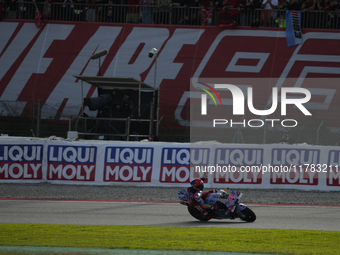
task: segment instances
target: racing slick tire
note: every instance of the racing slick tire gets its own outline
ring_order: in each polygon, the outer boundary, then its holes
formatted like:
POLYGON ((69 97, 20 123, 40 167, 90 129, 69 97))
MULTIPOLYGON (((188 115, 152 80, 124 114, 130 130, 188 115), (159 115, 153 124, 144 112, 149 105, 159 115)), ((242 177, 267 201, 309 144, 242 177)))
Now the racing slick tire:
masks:
POLYGON ((201 212, 192 206, 188 206, 188 210, 191 216, 201 221, 208 221, 212 218, 205 218, 201 213, 201 212))

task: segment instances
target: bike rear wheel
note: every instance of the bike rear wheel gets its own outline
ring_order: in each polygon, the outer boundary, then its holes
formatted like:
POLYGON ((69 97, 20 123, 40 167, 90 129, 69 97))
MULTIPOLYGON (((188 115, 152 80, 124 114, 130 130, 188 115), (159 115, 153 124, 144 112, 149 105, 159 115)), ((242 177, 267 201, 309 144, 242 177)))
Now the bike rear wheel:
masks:
POLYGON ((188 210, 191 216, 201 221, 209 221, 210 219, 211 218, 206 218, 202 215, 200 211, 195 208, 191 206, 188 206, 188 210))

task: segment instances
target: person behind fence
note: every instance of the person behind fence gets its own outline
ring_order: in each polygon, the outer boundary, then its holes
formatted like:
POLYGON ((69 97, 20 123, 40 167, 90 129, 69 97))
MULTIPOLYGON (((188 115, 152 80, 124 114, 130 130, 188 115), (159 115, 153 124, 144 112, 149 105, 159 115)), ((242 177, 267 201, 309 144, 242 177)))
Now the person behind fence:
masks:
POLYGON ((209 21, 208 19, 208 24, 211 25, 215 25, 215 20, 217 11, 218 1, 210 0, 209 2, 208 11, 210 11, 212 15, 211 16, 209 21))
POLYGON ((11 19, 16 19, 17 17, 17 2, 19 1, 15 0, 7 0, 5 1, 6 7, 6 12, 8 12, 8 18, 11 19))
POLYGON ((127 4, 129 5, 127 14, 126 15, 126 23, 136 23, 136 24, 140 22, 140 16, 139 9, 138 4, 139 6, 139 0, 127 0, 127 4))
POLYGON ((157 1, 158 11, 157 20, 157 24, 169 24, 170 14, 170 6, 172 2, 171 0, 159 0, 157 1))
POLYGON ((152 7, 149 6, 154 5, 154 2, 151 0, 139 0, 139 5, 143 6, 142 7, 142 23, 145 24, 152 24, 153 22, 153 11, 152 7))
POLYGON ((242 9, 243 7, 243 11, 241 14, 241 25, 245 25, 251 22, 250 24, 252 28, 255 27, 259 27, 260 25, 260 15, 259 11, 255 10, 256 9, 261 8, 262 2, 261 0, 242 0, 240 6, 242 9))
POLYGON ((86 14, 86 21, 89 22, 96 22, 96 9, 97 1, 95 0, 85 0, 86 8, 85 6, 86 14))
POLYGON ((188 13, 187 14, 189 18, 189 24, 192 25, 199 25, 201 24, 199 14, 199 9, 201 1, 199 0, 191 0, 190 2, 189 0, 188 7, 197 7, 195 8, 197 9, 190 8, 188 9, 188 13))
POLYGON ((286 28, 286 22, 284 14, 285 13, 281 13, 279 18, 275 20, 276 25, 280 28, 286 28))
POLYGON ((219 17, 219 22, 218 27, 233 28, 236 26, 236 19, 237 17, 240 13, 240 4, 242 3, 237 0, 224 0, 223 2, 223 6, 219 11, 220 16, 219 17))
POLYGON ((302 25, 307 28, 315 28, 315 12, 310 12, 308 11, 313 11, 315 7, 315 1, 313 0, 307 0, 303 2, 301 6, 303 21, 307 23, 302 25), (307 20, 306 18, 307 16, 307 20))
POLYGON ((303 0, 290 0, 287 7, 288 10, 297 10, 297 11, 301 10, 301 5, 302 7, 303 0))
POLYGON ((254 11, 254 9, 259 8, 261 7, 261 3, 260 0, 241 0, 240 4, 241 12, 241 26, 245 26, 250 20, 252 22, 250 27, 257 27, 260 25, 259 22, 257 12, 254 11))
MULTIPOLYGON (((45 0, 44 2, 43 0, 42 15, 43 20, 49 20, 53 17, 51 15, 52 5, 50 0, 45 0)), ((24 16, 23 14, 22 16, 24 16)))
POLYGON ((331 28, 339 29, 339 16, 340 4, 338 1, 334 0, 330 0, 327 4, 325 3, 323 10, 325 12, 326 18, 325 16, 327 28, 331 28))
POLYGON ((127 94, 125 94, 122 101, 117 107, 122 114, 122 117, 125 118, 129 117, 132 118, 134 117, 134 104, 129 95, 127 94))
POLYGON ((326 16, 326 12, 324 12, 325 8, 331 1, 329 0, 316 0, 314 4, 314 8, 313 10, 318 12, 315 12, 315 28, 322 28, 322 26, 325 20, 327 20, 326 16))
POLYGON ((280 141, 278 142, 280 143, 291 144, 295 143, 294 139, 290 137, 292 136, 290 135, 289 131, 285 130, 282 136, 280 141))
POLYGON ((189 1, 191 0, 185 0, 184 3, 183 7, 185 7, 182 9, 183 11, 182 15, 183 14, 179 23, 181 25, 196 25, 198 24, 197 20, 197 16, 195 10, 196 9, 192 9, 189 7, 199 7, 199 1, 197 0, 189 1))
POLYGON ((3 3, 1 1, 0 3, 0 20, 1 22, 4 16, 5 8, 5 7, 3 3))
POLYGON ((110 133, 112 128, 111 125, 110 120, 100 120, 100 118, 111 118, 113 112, 116 108, 116 104, 115 95, 113 94, 102 94, 97 97, 85 98, 83 99, 84 105, 84 106, 88 106, 89 110, 92 111, 97 111, 97 115, 95 116, 99 119, 96 119, 95 124, 89 125, 89 127, 92 127, 86 132, 103 133, 110 133))
POLYGON ((213 0, 210 0, 207 4, 205 1, 203 5, 201 1, 201 9, 199 14, 201 19, 201 24, 204 25, 214 25, 215 14, 216 12, 217 6, 213 0))
POLYGON ((108 8, 107 12, 104 19, 104 22, 110 23, 114 22, 113 21, 112 9, 110 8, 108 8))
POLYGON ((287 9, 288 5, 288 2, 285 0, 278 0, 278 9, 287 9))
POLYGON ((278 0, 264 0, 262 4, 262 8, 264 9, 266 9, 261 12, 261 20, 263 24, 264 27, 270 26, 277 17, 277 11, 275 11, 273 10, 278 8, 278 0))
POLYGON ((170 7, 172 8, 171 17, 171 24, 174 25, 179 24, 180 20, 182 19, 183 13, 183 8, 181 8, 184 4, 184 0, 172 0, 172 4, 171 2, 170 7))
POLYGON ((84 4, 84 0, 74 0, 74 20, 77 21, 81 21, 85 20, 84 13, 84 8, 85 8, 84 4))
POLYGON ((126 0, 112 0, 112 4, 116 5, 112 7, 114 19, 114 23, 125 23, 126 21, 127 12, 128 10, 128 5, 127 7, 128 1, 126 0))
POLYGON ((64 0, 63 3, 62 7, 62 11, 61 16, 62 20, 67 21, 68 21, 72 20, 73 16, 74 10, 73 0, 64 0))

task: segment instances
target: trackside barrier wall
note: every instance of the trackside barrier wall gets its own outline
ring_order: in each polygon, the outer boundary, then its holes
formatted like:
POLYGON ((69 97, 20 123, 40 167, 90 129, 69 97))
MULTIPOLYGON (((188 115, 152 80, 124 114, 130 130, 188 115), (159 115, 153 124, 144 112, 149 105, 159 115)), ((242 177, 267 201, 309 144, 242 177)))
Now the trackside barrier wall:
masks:
MULTIPOLYGON (((4 134, 12 136, 31 136, 35 129, 35 105, 33 100, 43 99, 41 103, 41 136, 46 137, 53 135, 62 136, 67 132, 68 121, 80 113, 83 101, 82 95, 89 97, 98 97, 97 89, 86 82, 81 87, 81 82, 73 76, 95 76, 100 74, 105 77, 132 77, 159 89, 159 136, 161 141, 189 141, 190 110, 189 103, 195 101, 196 93, 189 93, 194 84, 189 83, 191 78, 204 79, 217 78, 232 79, 249 78, 249 83, 243 85, 254 86, 253 95, 257 109, 265 109, 272 98, 272 88, 277 86, 279 93, 281 87, 292 86, 308 89, 311 94, 311 99, 306 106, 312 113, 312 117, 296 116, 299 126, 292 133, 292 137, 299 138, 298 142, 312 144, 333 145, 340 130, 339 92, 340 64, 340 30, 323 29, 303 29, 303 43, 288 48, 285 29, 262 27, 257 28, 241 27, 234 29, 223 29, 216 26, 190 26, 61 21, 44 20, 43 28, 37 29, 33 20, 12 20, 0 21, 0 111, 1 115, 0 128, 4 134), (92 54, 105 49, 110 52, 99 60, 91 60, 92 54), (158 48, 157 60, 148 56, 152 48, 158 48), (265 79, 260 83, 253 85, 253 79, 265 79)), ((233 127, 228 134, 220 134, 217 128, 208 139, 229 143, 234 141, 256 144, 278 142, 277 137, 281 137, 283 125, 275 125, 270 133, 265 129, 246 128, 241 131, 233 127)), ((221 95, 226 112, 223 118, 232 119, 232 99, 230 94, 221 95)), ((97 112, 85 107, 85 113, 91 117, 97 116, 97 112)), ((131 130, 140 133, 140 128, 131 126, 131 130)), ((246 111, 245 120, 253 117, 246 111)), ((293 115, 300 113, 292 109, 293 115)))
POLYGON ((129 142, 91 141, 70 141, 66 140, 7 137, 0 139, 0 182, 32 183, 47 182, 57 184, 114 185, 163 186, 170 186, 187 187, 191 178, 201 176, 204 171, 209 172, 206 187, 254 188, 318 190, 340 190, 340 172, 337 168, 340 164, 340 148, 331 146, 292 145, 278 144, 254 145, 249 144, 195 143, 129 142))

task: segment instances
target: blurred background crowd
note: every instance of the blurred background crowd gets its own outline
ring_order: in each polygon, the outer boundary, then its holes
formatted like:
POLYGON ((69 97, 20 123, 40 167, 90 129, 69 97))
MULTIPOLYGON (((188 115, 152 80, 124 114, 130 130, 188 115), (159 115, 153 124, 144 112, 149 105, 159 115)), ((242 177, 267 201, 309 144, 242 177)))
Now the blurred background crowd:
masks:
POLYGON ((34 0, 30 1, 18 0, 2 0, 0 3, 0 20, 5 18, 14 19, 35 19, 36 6, 41 13, 44 20, 79 21, 90 22, 136 23, 151 24, 198 25, 213 25, 232 27, 236 26, 267 27, 279 27, 283 28, 286 26, 285 17, 286 10, 301 10, 301 24, 302 28, 340 29, 339 0, 34 0))

